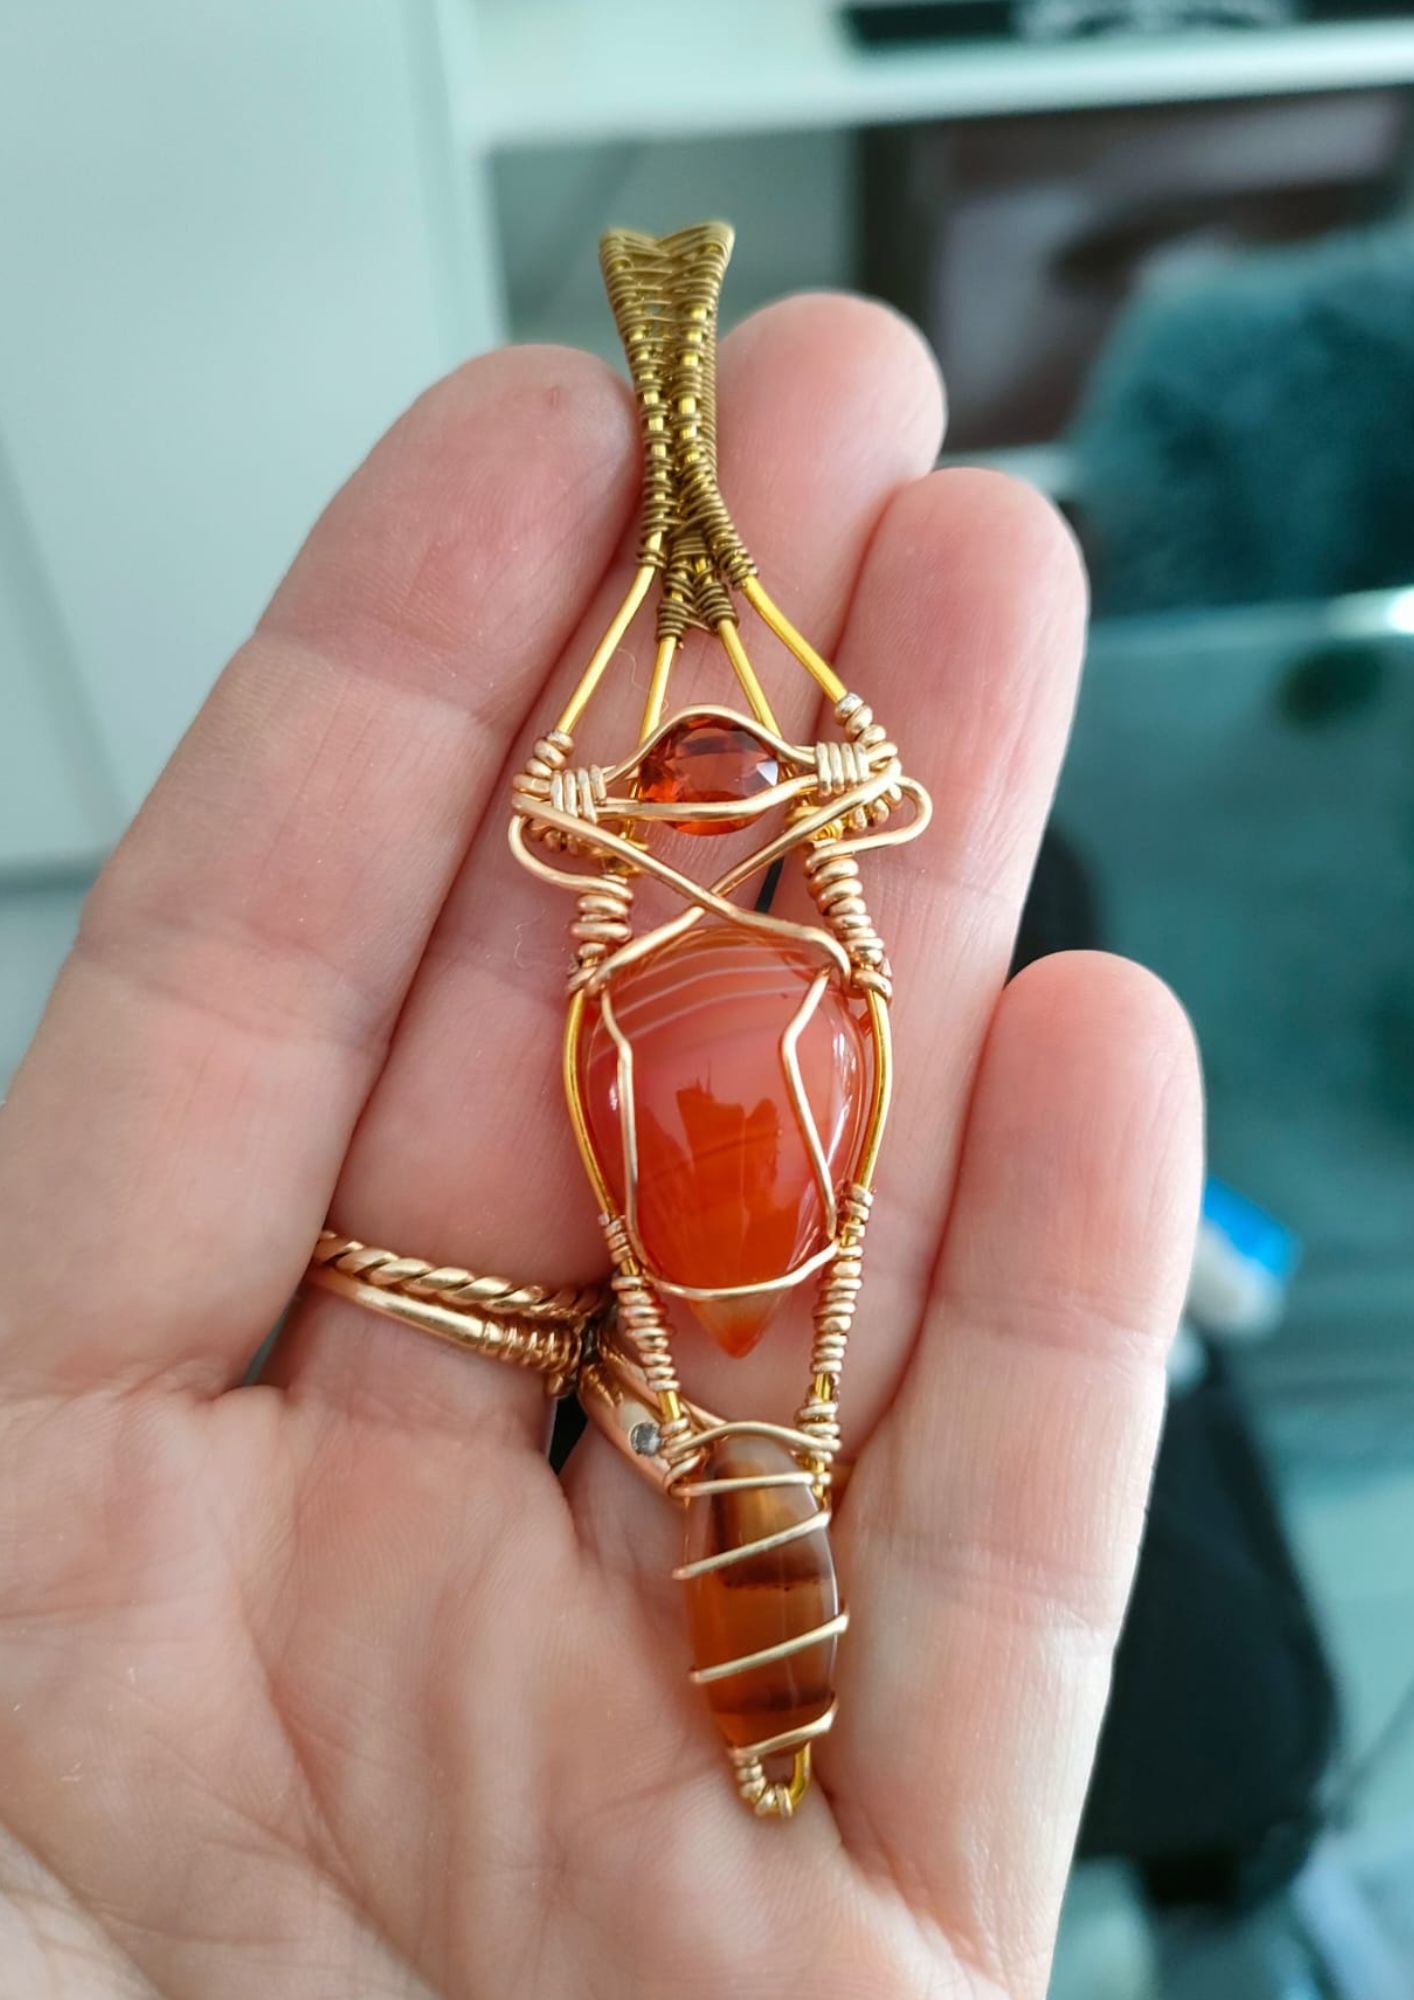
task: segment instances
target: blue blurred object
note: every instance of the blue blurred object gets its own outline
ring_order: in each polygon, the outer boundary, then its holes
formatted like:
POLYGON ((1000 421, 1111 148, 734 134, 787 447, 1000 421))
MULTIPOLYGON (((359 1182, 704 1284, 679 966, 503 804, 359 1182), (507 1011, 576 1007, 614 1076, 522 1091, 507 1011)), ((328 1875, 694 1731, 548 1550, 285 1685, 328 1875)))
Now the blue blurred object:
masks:
POLYGON ((1202 1224, 1221 1233, 1237 1254, 1279 1279, 1290 1279, 1299 1260, 1299 1245, 1294 1235, 1258 1206, 1211 1176, 1205 1184, 1202 1205, 1202 1224))
POLYGON ((1230 1339, 1257 1339, 1273 1331, 1283 1315, 1290 1281, 1300 1257, 1298 1238, 1261 1208, 1220 1181, 1210 1178, 1205 1185, 1199 1231, 1187 1304, 1187 1316, 1207 1333, 1230 1339))

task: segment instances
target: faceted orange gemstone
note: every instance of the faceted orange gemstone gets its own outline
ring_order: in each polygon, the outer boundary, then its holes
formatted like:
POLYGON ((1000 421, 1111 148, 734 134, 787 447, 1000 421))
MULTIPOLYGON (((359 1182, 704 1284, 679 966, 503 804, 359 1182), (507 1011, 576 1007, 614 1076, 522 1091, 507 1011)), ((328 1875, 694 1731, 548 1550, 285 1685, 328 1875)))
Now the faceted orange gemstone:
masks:
MULTIPOLYGON (((807 997, 818 967, 801 946, 731 925, 703 923, 613 978, 610 991, 614 1017, 632 1052, 632 1106, 637 1148, 637 1229, 645 1254, 658 1273, 677 1284, 695 1288, 734 1288, 780 1278, 826 1242, 826 1200, 789 1087, 782 1040, 807 997)), ((868 1057, 865 1031, 838 984, 831 979, 797 1039, 798 1070, 833 1186, 845 1179, 857 1156, 867 1101, 868 1057)), ((580 1049, 581 1087, 593 1146, 617 1202, 625 1203, 625 1170, 618 1052, 599 1007, 590 1005, 580 1049)), ((730 1354, 745 1354, 755 1345, 784 1292, 690 1302, 699 1319, 730 1354)))
MULTIPOLYGON (((779 775, 778 755, 746 729, 706 717, 686 723, 666 734, 644 759, 640 767, 640 797, 659 803, 701 804, 745 800, 777 783, 779 775)), ((676 830, 696 835, 725 833, 750 824, 747 818, 723 818, 706 821, 666 822, 676 830)))
MULTIPOLYGON (((685 1583, 694 1665, 700 1669, 758 1652, 815 1630, 839 1613, 839 1594, 827 1530, 822 1529, 777 1547, 709 1571, 685 1583)), ((833 1635, 778 1660, 703 1684, 721 1733, 732 1746, 745 1747, 801 1727, 823 1715, 832 1701, 837 1640, 833 1635)), ((689 1501, 684 1551, 685 1564, 781 1532, 819 1513, 819 1505, 808 1485, 743 1488, 689 1501)), ((780 1442, 747 1434, 723 1439, 713 1448, 696 1478, 713 1479, 752 1473, 774 1474, 795 1469, 795 1462, 780 1442)))

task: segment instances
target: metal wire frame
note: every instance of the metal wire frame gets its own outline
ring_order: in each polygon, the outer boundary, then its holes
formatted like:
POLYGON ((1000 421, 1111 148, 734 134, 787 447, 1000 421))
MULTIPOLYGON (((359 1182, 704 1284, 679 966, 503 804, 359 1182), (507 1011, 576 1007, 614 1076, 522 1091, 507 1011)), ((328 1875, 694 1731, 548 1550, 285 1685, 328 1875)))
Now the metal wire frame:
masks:
MULTIPOLYGON (((829 928, 791 922, 730 902, 731 892, 793 850, 824 847, 837 856, 911 841, 924 831, 932 812, 927 793, 915 781, 887 769, 840 795, 801 812, 770 842, 746 856, 710 885, 698 883, 629 837, 598 820, 551 803, 537 791, 516 790, 508 838, 520 862, 546 882, 582 892, 590 877, 554 866, 530 848, 527 836, 557 835, 574 842, 582 855, 595 852, 632 872, 650 875, 675 891, 692 907, 649 932, 633 937, 595 965, 592 986, 599 991, 620 969, 680 936, 705 913, 788 939, 820 952, 848 980, 858 982, 859 962, 836 934, 839 920, 831 907, 821 909, 829 928), (904 826, 843 834, 839 824, 888 797, 894 791, 914 806, 913 818, 904 826)), ((711 817, 711 806, 680 805, 674 811, 678 821, 711 817)))
MULTIPOLYGON (((886 996, 869 985, 863 989, 874 1053, 871 1101, 863 1138, 844 1197, 837 1201, 799 1066, 798 1039, 831 977, 841 977, 834 935, 735 905, 714 891, 710 905, 689 878, 681 878, 694 903, 685 914, 689 922, 714 903, 731 922, 831 948, 782 1035, 781 1051, 792 1103, 827 1205, 827 1243, 810 1258, 778 1279, 743 1287, 689 1288, 654 1270, 638 1235, 636 1136, 632 1047, 613 1014, 612 973, 686 929, 681 917, 642 938, 626 937, 572 993, 565 1031, 564 1078, 572 1126, 605 1223, 626 1335, 634 1345, 655 1398, 668 1495, 686 1501, 737 1486, 802 1485, 812 1489, 818 1509, 807 1532, 828 1533, 831 1465, 839 1443, 839 1394, 846 1345, 860 1284, 863 1229, 892 1090, 892 1052, 886 996), (826 1273, 817 1302, 810 1380, 794 1431, 745 1420, 713 1427, 694 1422, 683 1395, 660 1293, 694 1298, 731 1298, 799 1283, 823 1268, 826 1273), (595 997, 617 1055, 625 1195, 621 1214, 589 1128, 581 1091, 581 1047, 588 1002, 595 997), (717 1437, 752 1431, 785 1438, 798 1457, 796 1473, 693 1480, 690 1475, 717 1437)), ((790 1818, 811 1784, 812 1746, 833 1724, 834 1702, 823 1714, 800 1728, 729 1752, 740 1796, 763 1817, 790 1818), (790 1777, 772 1778, 769 1766, 789 1755, 790 1777)), ((693 1670, 698 1685, 768 1666, 844 1633, 849 1614, 843 1609, 832 1621, 770 1649, 693 1670)), ((664 880, 675 876, 640 849, 619 854, 619 837, 598 823, 585 828, 586 846, 603 845, 608 858, 629 861, 664 880)), ((745 881, 779 843, 773 841, 723 876, 716 891, 745 881)), ((782 1544, 771 1536, 730 1553, 741 1560, 782 1544)), ((785 838, 784 851, 809 839, 810 812, 785 838)), ((540 864, 536 871, 579 887, 585 878, 540 864)), ((880 844, 885 834, 858 835, 856 844, 880 844)), ((854 788, 862 803, 872 792, 867 785, 854 788)), ((525 817, 514 822, 523 843, 525 817)), ((700 1570, 686 1565, 685 1582, 700 1570)))
MULTIPOLYGON (((918 836, 932 812, 926 791, 904 774, 896 745, 768 594, 723 502, 716 480, 715 335, 718 297, 733 237, 725 224, 704 224, 661 240, 616 230, 600 245, 605 278, 638 398, 646 459, 639 560, 627 591, 553 729, 538 742, 513 791, 510 846, 531 873, 579 897, 562 1062, 568 1111, 614 1263, 617 1327, 603 1329, 581 1372, 581 1395, 595 1417, 670 1497, 686 1502, 740 1486, 809 1486, 817 1510, 805 1521, 679 1569, 683 1582, 817 1533, 828 1538, 842 1368, 862 1275, 863 1239, 892 1091, 891 973, 862 896, 858 855, 918 836), (824 1202, 827 1242, 792 1272, 765 1285, 707 1290, 679 1285, 653 1270, 638 1235, 632 1049, 613 1013, 614 978, 708 917, 791 942, 815 963, 805 999, 782 1035, 781 1056, 791 1100, 824 1202), (794 1427, 714 1419, 683 1393, 661 1293, 716 1299, 798 1283, 820 1271, 809 1384, 794 1427), (858 1153, 841 1188, 834 1187, 799 1069, 798 1038, 831 979, 861 997, 873 1052, 870 1102, 858 1153), (705 717, 748 730, 775 753, 787 775, 749 800, 666 806, 638 795, 641 762, 669 731, 705 717), (574 732, 656 577, 659 584, 657 643, 637 749, 611 766, 571 766, 574 732), (842 738, 800 747, 783 739, 737 625, 737 591, 833 703, 842 738), (650 850, 654 823, 758 820, 781 809, 784 827, 710 884, 697 882, 650 850), (625 1176, 622 1214, 596 1151, 581 1095, 581 1045, 590 1005, 597 1005, 617 1050, 625 1176), (751 717, 703 703, 667 719, 669 683, 685 631, 694 624, 715 635, 743 692, 751 717), (800 855, 821 922, 797 924, 732 900, 744 883, 792 851, 800 855), (745 1433, 776 1437, 796 1460, 791 1473, 710 1477, 701 1468, 717 1439, 745 1433), (633 881, 643 875, 675 891, 686 908, 643 934, 632 926, 633 881), (549 860, 552 851, 573 858, 576 868, 549 860)), ((743 1798, 761 1815, 789 1817, 810 1783, 811 1745, 832 1726, 835 1704, 805 1727, 730 1752, 743 1798), (766 1763, 790 1754, 790 1780, 771 1780, 766 1763)), ((772 1664, 844 1632, 844 1610, 811 1632, 735 1660, 698 1666, 699 1685, 772 1664)))

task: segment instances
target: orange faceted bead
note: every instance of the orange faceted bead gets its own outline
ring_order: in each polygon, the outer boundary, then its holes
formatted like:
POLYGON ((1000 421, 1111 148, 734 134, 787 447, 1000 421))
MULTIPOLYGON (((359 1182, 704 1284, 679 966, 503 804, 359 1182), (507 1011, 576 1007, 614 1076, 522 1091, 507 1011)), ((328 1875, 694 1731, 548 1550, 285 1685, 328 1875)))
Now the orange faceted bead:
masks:
MULTIPOLYGON (((654 1271, 679 1286, 720 1289, 756 1285, 781 1278, 826 1243, 827 1202, 789 1083, 782 1040, 806 1000, 818 967, 802 947, 766 934, 705 922, 617 975, 609 988, 614 1018, 631 1052, 633 1126, 637 1144, 637 1235, 654 1271)), ((798 1036, 796 1051, 801 1083, 833 1187, 847 1178, 859 1151, 868 1096, 869 1062, 866 1033, 841 988, 831 979, 798 1036)), ((624 1120, 618 1051, 600 1008, 591 1002, 579 1048, 580 1085, 594 1151, 617 1202, 626 1207, 624 1120)), ((740 1356, 756 1345, 783 1291, 689 1301, 700 1321, 728 1352, 740 1356)))
MULTIPOLYGON (((639 777, 639 796, 657 803, 702 804, 745 800, 777 783, 779 775, 779 757, 748 729, 704 716, 668 732, 642 759, 639 777)), ((722 834, 749 825, 749 819, 727 817, 704 821, 667 821, 675 830, 696 835, 722 834)))
MULTIPOLYGON (((688 1618, 696 1669, 719 1665, 801 1637, 831 1621, 839 1611, 839 1594, 827 1529, 820 1530, 708 1571, 686 1582, 688 1618)), ((837 1640, 833 1634, 787 1656, 703 1683, 720 1731, 730 1745, 743 1748, 802 1727, 824 1715, 833 1700, 837 1640)), ((684 1550, 685 1565, 751 1543, 803 1523, 821 1511, 810 1486, 742 1487, 689 1501, 684 1550)), ((719 1440, 695 1477, 703 1479, 794 1471, 795 1462, 780 1442, 745 1434, 719 1440)))

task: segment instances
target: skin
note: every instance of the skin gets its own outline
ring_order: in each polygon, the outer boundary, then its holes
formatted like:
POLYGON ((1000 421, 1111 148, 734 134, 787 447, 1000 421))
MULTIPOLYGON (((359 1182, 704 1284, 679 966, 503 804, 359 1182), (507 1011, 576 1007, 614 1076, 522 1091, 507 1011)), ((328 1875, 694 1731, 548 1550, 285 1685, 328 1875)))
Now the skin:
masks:
MULTIPOLYGON (((595 1436, 552 1477, 540 1386, 324 1296, 295 1305, 263 1382, 240 1387, 250 1356, 291 1297, 320 1224, 432 1258, 551 1281, 597 1273, 603 1251, 557 1093, 567 902, 518 872, 504 844, 507 781, 568 690, 627 575, 637 474, 632 410, 609 370, 565 350, 508 350, 458 370, 395 426, 329 509, 104 872, 33 1048, 0 1114, 0 1964, 14 2000, 419 1996, 1040 1998, 1133 1564, 1191 1244, 1200 1167, 1200 1093, 1190 1032, 1166 989, 1121 959, 1064 954, 1004 983, 1016 921, 1063 749, 1083 641, 1083 573, 1063 524, 1032 492, 988 473, 930 471, 941 433, 941 390, 917 336, 877 306, 811 297, 771 308, 731 335, 722 354, 723 485, 775 594, 889 723, 938 805, 930 835, 867 870, 875 919, 894 947, 899 1076, 845 1398, 855 1472, 836 1519, 837 1554, 855 1622, 840 1651, 840 1719, 794 1824, 755 1823, 739 1804, 686 1667, 673 1513, 595 1436)), ((738 1410, 788 1410, 801 1381, 805 1336, 790 1330, 738 1364, 685 1341, 682 1366, 703 1400, 738 1410)), ((595 709, 585 754, 607 754, 635 728, 652 642, 641 630, 595 709)), ((757 652, 790 732, 820 727, 811 689, 762 643, 757 652)))

